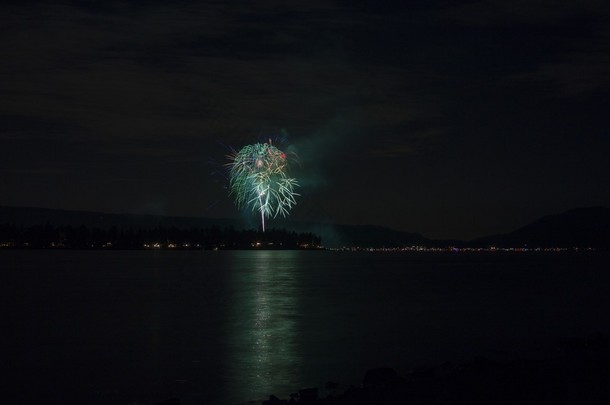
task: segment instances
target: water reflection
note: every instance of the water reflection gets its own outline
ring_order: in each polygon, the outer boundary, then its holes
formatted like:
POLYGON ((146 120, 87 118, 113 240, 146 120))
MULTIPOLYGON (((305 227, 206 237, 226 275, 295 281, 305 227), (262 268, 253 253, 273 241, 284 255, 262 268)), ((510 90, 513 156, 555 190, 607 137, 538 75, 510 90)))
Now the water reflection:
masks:
POLYGON ((271 393, 285 395, 297 386, 300 378, 299 369, 301 362, 296 337, 299 312, 298 303, 299 287, 298 252, 290 251, 249 251, 231 253, 231 282, 232 292, 228 342, 228 358, 227 367, 231 384, 240 384, 230 388, 229 396, 239 393, 241 397, 233 399, 244 402, 250 400, 263 398, 271 393))

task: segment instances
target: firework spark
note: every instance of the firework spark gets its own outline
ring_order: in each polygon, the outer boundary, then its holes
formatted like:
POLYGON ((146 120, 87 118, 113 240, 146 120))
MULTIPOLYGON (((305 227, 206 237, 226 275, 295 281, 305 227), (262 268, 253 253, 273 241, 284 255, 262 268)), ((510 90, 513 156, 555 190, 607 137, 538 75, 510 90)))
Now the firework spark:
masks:
POLYGON ((286 154, 274 146, 269 139, 269 143, 259 143, 245 146, 237 152, 229 156, 230 180, 230 195, 234 196, 237 207, 241 209, 250 207, 253 212, 258 211, 261 217, 262 230, 265 231, 265 218, 274 217, 281 215, 285 217, 296 203, 295 197, 299 195, 293 190, 299 186, 295 179, 288 176, 288 158, 286 154))

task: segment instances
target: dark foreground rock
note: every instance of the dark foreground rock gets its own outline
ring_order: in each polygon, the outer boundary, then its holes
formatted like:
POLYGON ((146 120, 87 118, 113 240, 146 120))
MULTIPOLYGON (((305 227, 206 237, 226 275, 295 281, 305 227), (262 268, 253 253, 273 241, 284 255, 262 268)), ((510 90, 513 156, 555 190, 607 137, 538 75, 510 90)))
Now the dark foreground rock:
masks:
MULTIPOLYGON (((298 395, 293 394, 289 400, 282 400, 273 396, 264 404, 353 404, 357 405, 382 404, 442 405, 539 404, 610 404, 610 339, 598 334, 587 339, 570 339, 562 342, 563 353, 558 357, 542 360, 521 360, 504 363, 477 357, 469 363, 457 365, 447 363, 434 367, 415 369, 406 376, 400 376, 394 369, 388 368, 371 369, 366 372, 362 385, 349 387, 339 394, 330 394, 324 398, 318 398, 318 389, 301 390, 298 395)), ((327 383, 327 387, 336 387, 336 383, 327 383)))

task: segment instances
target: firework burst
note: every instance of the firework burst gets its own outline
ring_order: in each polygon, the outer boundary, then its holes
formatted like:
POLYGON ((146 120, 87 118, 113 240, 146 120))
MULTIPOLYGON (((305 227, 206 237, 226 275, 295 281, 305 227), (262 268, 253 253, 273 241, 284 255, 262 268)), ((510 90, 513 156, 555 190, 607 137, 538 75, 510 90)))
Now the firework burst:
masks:
POLYGON ((294 191, 298 184, 296 180, 288 176, 288 155, 272 145, 271 140, 267 143, 259 143, 245 146, 237 152, 228 156, 230 161, 227 165, 230 169, 230 195, 233 195, 238 208, 251 208, 252 212, 259 211, 261 218, 262 230, 265 231, 265 218, 274 217, 281 215, 285 217, 296 203, 295 197, 299 195, 294 191))

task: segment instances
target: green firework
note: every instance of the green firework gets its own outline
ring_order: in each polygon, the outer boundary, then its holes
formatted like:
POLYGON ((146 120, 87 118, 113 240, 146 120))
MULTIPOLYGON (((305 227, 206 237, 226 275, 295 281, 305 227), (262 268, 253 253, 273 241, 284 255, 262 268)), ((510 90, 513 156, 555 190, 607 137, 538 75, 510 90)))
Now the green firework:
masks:
POLYGON ((263 233, 265 229, 265 218, 274 217, 281 215, 285 217, 296 203, 295 197, 299 195, 294 190, 298 185, 296 180, 288 176, 288 156, 270 143, 259 143, 245 146, 235 154, 229 156, 230 162, 230 195, 234 196, 238 208, 250 208, 253 212, 257 211, 260 213, 263 233))

